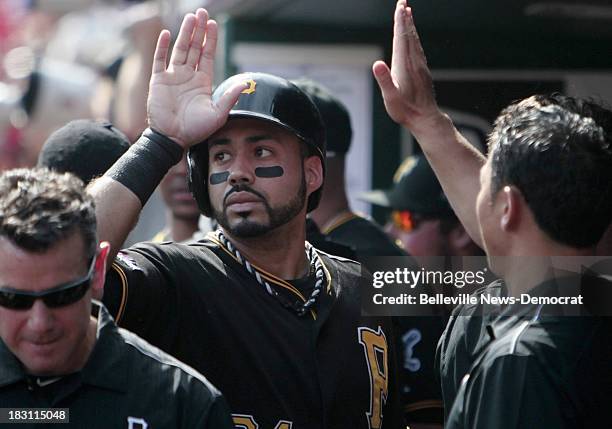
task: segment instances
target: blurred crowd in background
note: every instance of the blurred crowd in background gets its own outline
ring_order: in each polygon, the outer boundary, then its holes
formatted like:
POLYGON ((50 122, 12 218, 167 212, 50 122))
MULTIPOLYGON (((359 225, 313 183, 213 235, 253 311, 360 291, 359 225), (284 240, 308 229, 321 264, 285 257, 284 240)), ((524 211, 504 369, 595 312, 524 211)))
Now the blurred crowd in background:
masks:
POLYGON ((0 3, 0 54, 2 58, 1 80, 2 130, 0 165, 2 169, 35 165, 40 147, 50 133, 70 120, 80 118, 103 118, 111 120, 133 141, 144 128, 146 87, 150 72, 149 58, 162 25, 158 2, 124 1, 118 2, 70 1, 40 1, 8 0, 0 3))
MULTIPOLYGON (((18 167, 31 167, 35 165, 42 146, 51 133, 74 119, 101 119, 110 122, 127 136, 130 142, 134 142, 145 128, 146 98, 152 55, 158 35, 162 28, 175 29, 183 13, 202 5, 202 1, 173 2, 132 0, 2 0, 0 7, 0 171, 18 167), (185 8, 185 12, 173 10, 171 14, 163 7, 185 8), (175 23, 164 17, 169 15, 177 17, 175 23)), ((126 244, 151 238, 164 226, 165 218, 161 197, 156 195, 149 203, 139 224, 126 244)))

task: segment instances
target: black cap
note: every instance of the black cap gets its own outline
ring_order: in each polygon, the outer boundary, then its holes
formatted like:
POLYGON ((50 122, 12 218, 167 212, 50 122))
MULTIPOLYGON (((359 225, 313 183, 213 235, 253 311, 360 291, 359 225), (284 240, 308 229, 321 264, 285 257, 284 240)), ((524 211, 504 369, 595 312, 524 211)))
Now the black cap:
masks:
POLYGON ((37 166, 44 167, 60 172, 70 172, 76 175, 86 184, 94 178, 102 175, 128 150, 130 143, 128 139, 124 134, 109 123, 85 119, 72 121, 51 134, 44 144, 38 158, 37 166))
POLYGON ((323 120, 326 130, 327 155, 336 154, 345 154, 349 151, 352 138, 352 131, 350 117, 349 113, 345 106, 335 97, 331 93, 327 88, 307 78, 301 78, 292 82, 308 95, 317 107, 323 120))
POLYGON ((443 191, 439 182, 425 157, 421 155, 407 157, 398 168, 394 176, 394 185, 391 189, 370 191, 360 195, 359 199, 379 206, 388 207, 394 210, 408 210, 426 216, 444 217, 453 215, 453 211, 443 191))
POLYGON ((265 73, 251 72, 247 72, 230 77, 222 82, 215 90, 212 95, 212 99, 216 102, 231 86, 238 82, 244 82, 250 86, 242 91, 236 103, 229 112, 228 120, 239 118, 252 118, 267 121, 286 129, 296 135, 312 147, 324 160, 325 148, 325 128, 318 110, 309 97, 291 82, 283 78, 265 73))

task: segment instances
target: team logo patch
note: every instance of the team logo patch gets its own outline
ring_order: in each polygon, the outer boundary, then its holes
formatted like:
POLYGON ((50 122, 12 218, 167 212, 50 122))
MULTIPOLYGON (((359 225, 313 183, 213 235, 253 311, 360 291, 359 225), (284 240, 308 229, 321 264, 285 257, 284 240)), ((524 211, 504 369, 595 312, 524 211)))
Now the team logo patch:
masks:
POLYGON ((252 79, 250 79, 244 82, 249 84, 249 87, 245 89, 240 93, 243 94, 251 94, 255 92, 256 84, 256 82, 252 79))
POLYGON ((128 421, 128 429, 147 429, 148 427, 148 423, 142 418, 138 418, 129 416, 127 419, 128 421))

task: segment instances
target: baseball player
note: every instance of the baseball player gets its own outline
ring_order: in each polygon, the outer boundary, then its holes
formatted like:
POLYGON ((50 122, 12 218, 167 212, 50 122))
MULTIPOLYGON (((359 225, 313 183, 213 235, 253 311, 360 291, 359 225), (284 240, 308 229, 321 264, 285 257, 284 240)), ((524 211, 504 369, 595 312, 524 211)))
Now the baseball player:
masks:
POLYGON ((360 315, 360 265, 319 252, 305 241, 305 214, 317 206, 324 179, 325 132, 317 109, 303 92, 286 80, 266 74, 248 73, 231 77, 212 92, 212 69, 218 27, 203 8, 184 19, 167 67, 165 63, 171 35, 164 30, 158 39, 148 99, 149 128, 105 176, 89 186, 96 200, 100 235, 114 246, 121 243, 151 192, 168 170, 188 148, 189 184, 203 214, 214 216, 221 228, 196 244, 140 244, 121 252, 110 270, 105 301, 120 323, 202 372, 225 393, 233 413, 234 425, 239 428, 402 428, 395 385, 393 335, 385 319, 360 315))
POLYGON ((612 371, 608 361, 612 353, 610 317, 600 317, 609 301, 610 283, 602 277, 584 271, 577 258, 594 254, 596 246, 610 223, 612 208, 612 149, 604 128, 588 115, 581 114, 544 96, 533 96, 509 106, 498 117, 489 140, 489 155, 486 160, 472 149, 447 116, 441 113, 434 98, 431 77, 412 17, 412 11, 403 0, 399 0, 395 12, 394 43, 391 69, 381 61, 374 64, 373 72, 382 90, 387 111, 394 120, 407 127, 419 141, 457 214, 475 242, 483 245, 488 257, 490 268, 503 279, 510 297, 525 294, 531 297, 563 297, 579 288, 589 299, 585 307, 560 308, 540 300, 508 304, 495 319, 486 324, 487 343, 463 378, 447 420, 446 428, 602 427, 607 420, 605 405, 612 401, 612 371), (572 256, 562 260, 563 270, 551 263, 556 256, 572 256), (564 317, 564 311, 586 315, 590 317, 564 317))

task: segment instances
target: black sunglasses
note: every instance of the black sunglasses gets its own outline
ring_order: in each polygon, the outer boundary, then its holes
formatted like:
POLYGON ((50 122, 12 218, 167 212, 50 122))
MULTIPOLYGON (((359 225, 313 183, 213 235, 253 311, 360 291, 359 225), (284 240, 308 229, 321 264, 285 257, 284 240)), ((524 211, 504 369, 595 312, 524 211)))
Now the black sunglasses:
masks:
POLYGON ((42 299, 46 306, 50 308, 56 308, 69 305, 78 301, 84 296, 91 283, 94 272, 96 257, 93 257, 88 271, 85 277, 76 280, 72 282, 39 292, 28 292, 4 288, 0 288, 0 306, 10 309, 17 310, 26 310, 31 308, 37 299, 42 299))

